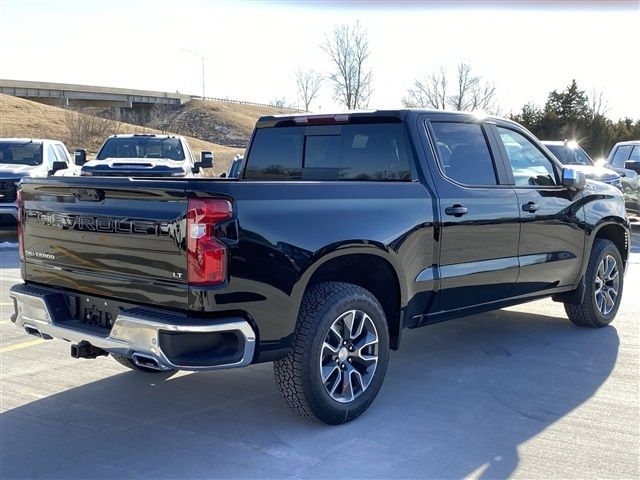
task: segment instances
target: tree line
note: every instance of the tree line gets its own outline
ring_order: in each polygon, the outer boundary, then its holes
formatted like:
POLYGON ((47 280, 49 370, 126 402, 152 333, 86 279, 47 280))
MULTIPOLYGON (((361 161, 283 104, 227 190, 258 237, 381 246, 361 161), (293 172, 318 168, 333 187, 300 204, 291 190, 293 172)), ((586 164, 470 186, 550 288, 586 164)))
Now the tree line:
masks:
POLYGON ((541 107, 531 103, 525 104, 519 113, 511 115, 510 118, 524 126, 539 138, 553 140, 576 140, 594 158, 605 157, 615 142, 629 140, 640 139, 640 121, 629 118, 620 119, 615 122, 607 117, 607 105, 602 92, 592 91, 591 97, 578 87, 575 78, 565 89, 559 92, 555 90, 549 93, 546 103, 541 107))
MULTIPOLYGON (((580 89, 574 79, 563 91, 551 91, 543 107, 527 102, 518 113, 512 113, 507 116, 523 125, 539 138, 547 140, 575 140, 595 158, 605 156, 615 142, 640 138, 640 119, 625 118, 614 121, 607 117, 607 103, 603 92, 593 90, 590 96, 580 89)), ((328 82, 332 89, 334 100, 348 110, 367 108, 372 93, 373 73, 369 64, 370 52, 367 30, 357 21, 354 25, 345 24, 336 26, 331 33, 326 35, 320 47, 328 57, 332 67, 330 72, 323 74, 312 69, 298 68, 295 74, 299 102, 297 106, 291 104, 283 97, 272 100, 271 104, 278 107, 298 108, 305 111, 310 111, 324 84, 328 82)), ((460 62, 451 73, 444 65, 434 72, 427 73, 414 80, 401 101, 405 107, 474 111, 481 111, 491 114, 500 114, 497 89, 494 83, 477 74, 468 63, 460 62)))

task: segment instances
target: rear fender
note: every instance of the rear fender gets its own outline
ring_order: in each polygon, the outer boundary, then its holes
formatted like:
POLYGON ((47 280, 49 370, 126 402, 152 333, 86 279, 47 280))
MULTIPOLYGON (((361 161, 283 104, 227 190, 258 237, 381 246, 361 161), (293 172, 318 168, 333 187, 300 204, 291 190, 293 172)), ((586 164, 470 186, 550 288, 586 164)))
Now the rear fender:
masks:
MULTIPOLYGON (((345 244, 333 245, 326 248, 317 253, 308 268, 301 274, 292 291, 292 298, 299 311, 304 294, 307 288, 317 280, 314 276, 319 272, 321 268, 338 259, 347 260, 350 256, 353 261, 355 255, 360 256, 364 255, 383 260, 388 266, 395 277, 395 285, 389 285, 389 289, 398 289, 397 301, 395 305, 391 305, 383 298, 378 298, 389 318, 387 319, 390 325, 390 333, 392 340, 392 348, 397 348, 402 324, 402 313, 407 304, 408 288, 406 284, 406 274, 393 253, 388 252, 382 245, 372 242, 366 242, 362 241, 357 244, 345 244)), ((356 283, 369 290, 376 290, 368 287, 367 283, 376 283, 370 278, 364 278, 358 281, 338 277, 330 280, 335 281, 342 281, 356 283)), ((393 294, 394 300, 397 295, 393 294)), ((360 257, 356 261, 361 261, 360 257)))

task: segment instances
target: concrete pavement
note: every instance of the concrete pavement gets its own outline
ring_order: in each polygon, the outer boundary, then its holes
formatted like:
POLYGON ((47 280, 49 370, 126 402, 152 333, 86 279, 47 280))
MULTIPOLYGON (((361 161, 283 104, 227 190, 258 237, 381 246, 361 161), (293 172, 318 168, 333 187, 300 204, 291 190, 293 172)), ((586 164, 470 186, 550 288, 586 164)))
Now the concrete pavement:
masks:
POLYGON ((147 374, 129 371, 111 359, 76 360, 69 357, 69 344, 61 341, 35 342, 9 322, 8 287, 19 280, 15 247, 1 247, 0 324, 0 438, 2 478, 354 478, 639 478, 640 470, 640 229, 634 229, 632 262, 627 275, 622 306, 613 326, 596 330, 574 327, 565 317, 562 305, 546 300, 406 332, 401 350, 393 353, 384 386, 370 410, 359 419, 345 426, 331 427, 302 420, 289 411, 275 389, 270 363, 244 369, 205 373, 147 374))

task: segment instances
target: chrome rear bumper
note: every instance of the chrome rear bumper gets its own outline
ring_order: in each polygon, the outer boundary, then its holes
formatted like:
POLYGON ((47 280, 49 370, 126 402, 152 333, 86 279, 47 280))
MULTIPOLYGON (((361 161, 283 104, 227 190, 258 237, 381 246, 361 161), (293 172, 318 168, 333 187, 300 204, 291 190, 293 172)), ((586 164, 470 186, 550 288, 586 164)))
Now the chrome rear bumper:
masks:
MULTIPOLYGON (((14 301, 15 312, 11 319, 18 326, 24 329, 27 333, 47 339, 56 338, 75 343, 87 342, 93 346, 111 353, 123 355, 133 359, 138 365, 159 370, 179 369, 184 370, 209 370, 242 367, 250 364, 254 355, 256 340, 255 332, 248 322, 240 317, 228 318, 205 324, 200 320, 195 320, 190 324, 186 317, 142 308, 123 309, 117 316, 109 333, 105 336, 72 326, 76 321, 66 318, 59 313, 62 309, 53 307, 54 297, 58 293, 44 288, 23 284, 18 284, 11 287, 9 295, 14 301), (231 346, 225 345, 223 349, 226 354, 216 356, 216 352, 197 351, 196 361, 182 361, 186 356, 169 353, 171 342, 163 342, 167 337, 180 338, 181 334, 187 341, 194 338, 203 338, 212 339, 218 344, 232 339, 231 346), (163 343, 168 347, 163 349, 163 343)), ((201 339, 198 348, 203 348, 201 339)))

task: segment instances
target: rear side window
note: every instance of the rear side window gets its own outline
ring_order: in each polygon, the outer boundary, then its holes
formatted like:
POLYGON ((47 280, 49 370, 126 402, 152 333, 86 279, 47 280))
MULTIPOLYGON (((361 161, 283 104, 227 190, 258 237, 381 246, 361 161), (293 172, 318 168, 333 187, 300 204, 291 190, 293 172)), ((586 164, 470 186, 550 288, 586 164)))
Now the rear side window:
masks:
POLYGON ((441 165, 447 177, 459 183, 470 185, 497 185, 497 180, 494 165, 487 142, 481 125, 470 123, 440 122, 432 122, 431 126, 434 133, 441 165))
POLYGON ((302 178, 302 155, 304 138, 301 134, 300 127, 284 127, 278 128, 257 129, 251 147, 245 172, 245 178, 252 179, 296 180, 302 178))
POLYGON ((640 146, 634 146, 634 147, 629 158, 629 160, 634 161, 640 161, 640 146))
POLYGON ((246 179, 314 180, 411 181, 413 158, 410 152, 406 135, 402 123, 395 124, 358 124, 308 127, 282 127, 257 129, 247 160, 245 175, 246 179))
POLYGON ((614 167, 620 168, 624 167, 625 162, 629 155, 630 150, 632 149, 632 145, 624 145, 618 147, 615 152, 611 162, 614 167))

